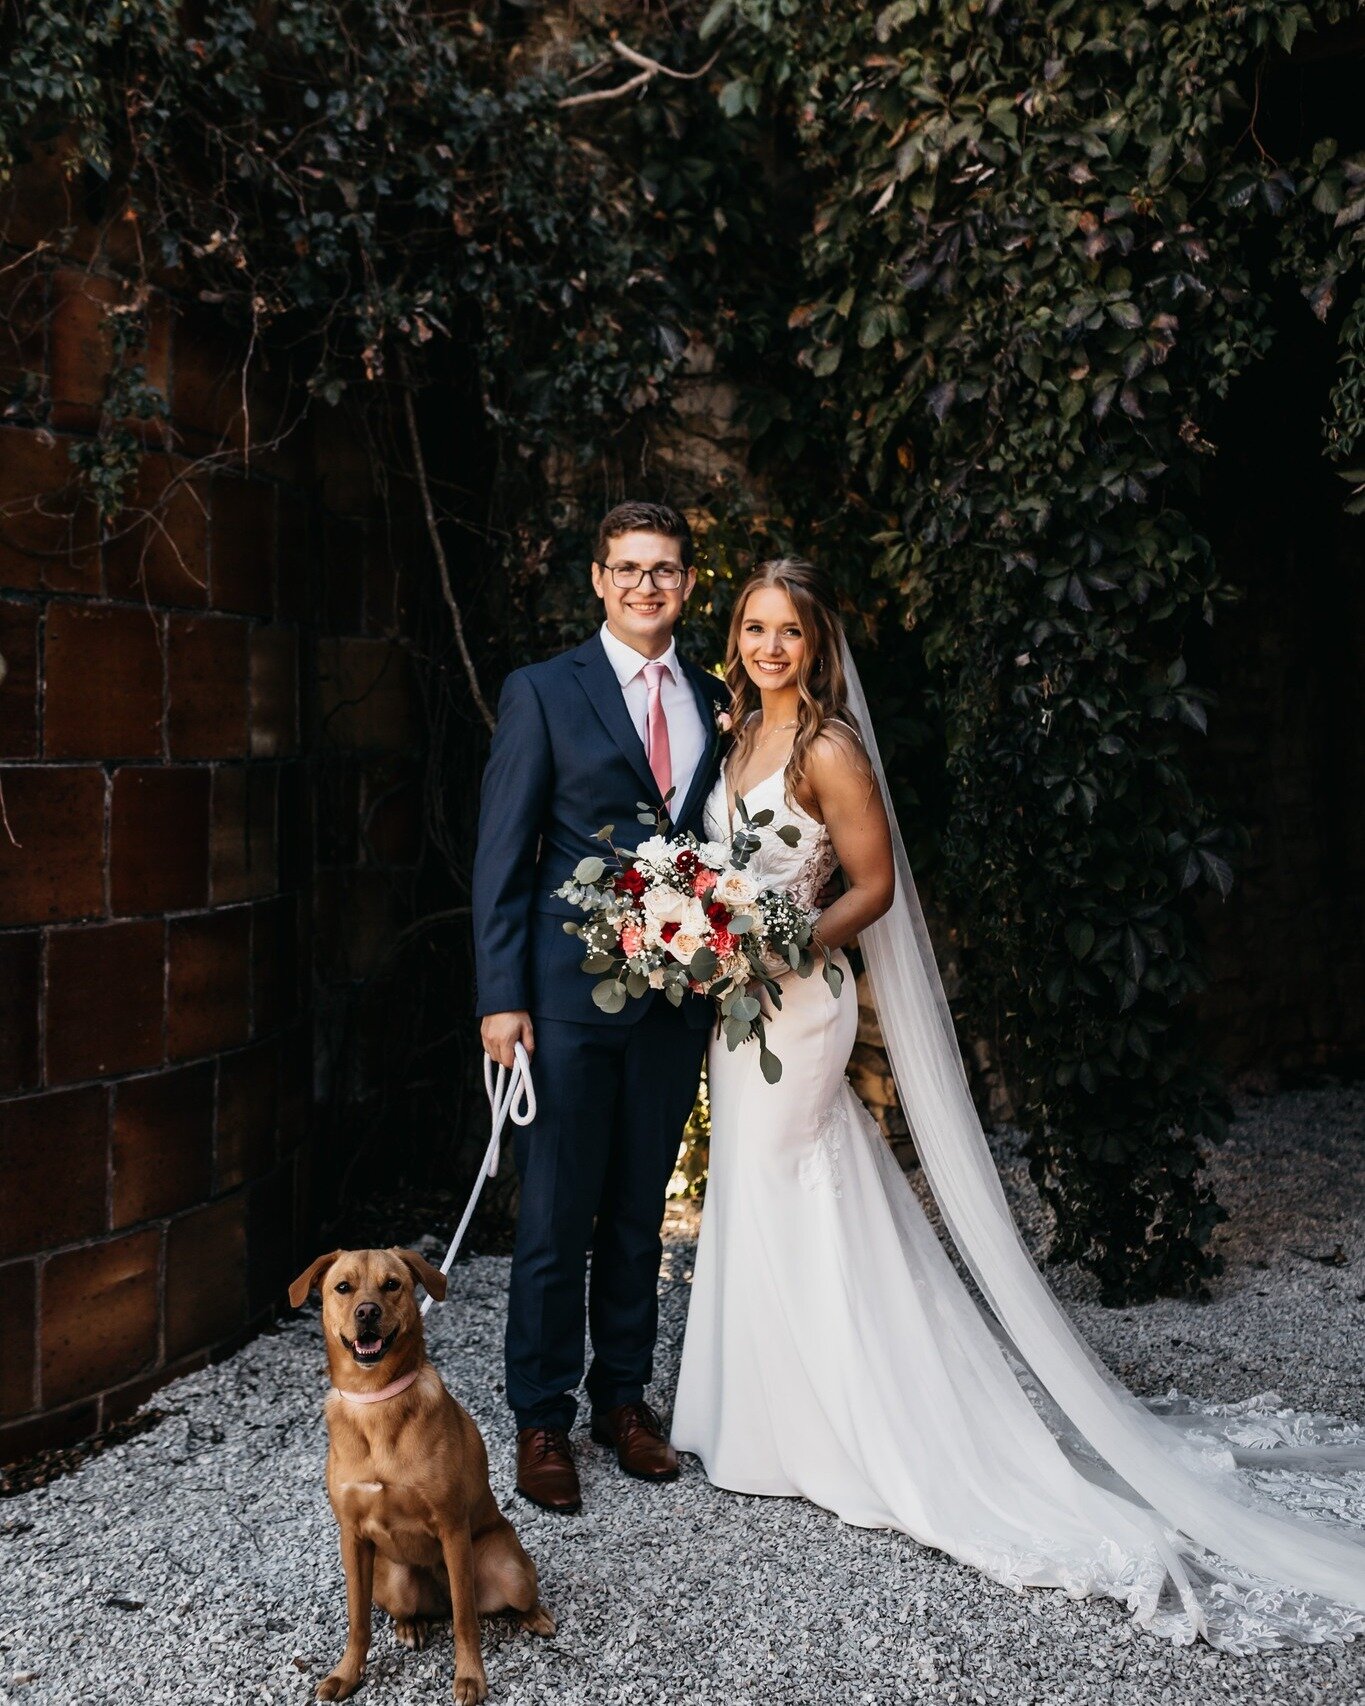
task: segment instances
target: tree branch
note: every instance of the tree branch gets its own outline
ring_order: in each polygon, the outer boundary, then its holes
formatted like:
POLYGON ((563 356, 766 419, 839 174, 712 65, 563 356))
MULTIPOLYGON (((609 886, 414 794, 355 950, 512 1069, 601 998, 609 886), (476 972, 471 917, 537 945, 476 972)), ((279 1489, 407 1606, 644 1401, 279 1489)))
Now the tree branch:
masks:
POLYGON ((429 536, 438 567, 443 596, 449 610, 457 646, 473 699, 489 730, 496 728, 496 718, 485 699, 466 639, 462 613, 453 592, 448 560, 441 537, 426 471, 417 424, 411 384, 404 384, 403 389, 404 409, 415 473, 422 501, 429 536))
POLYGON ((562 98, 556 105, 561 109, 579 107, 594 103, 617 100, 647 85, 656 76, 661 74, 680 81, 696 80, 704 76, 714 65, 719 56, 719 50, 698 70, 691 72, 678 71, 635 50, 619 40, 611 42, 612 50, 628 62, 641 68, 637 74, 621 84, 605 89, 562 98))

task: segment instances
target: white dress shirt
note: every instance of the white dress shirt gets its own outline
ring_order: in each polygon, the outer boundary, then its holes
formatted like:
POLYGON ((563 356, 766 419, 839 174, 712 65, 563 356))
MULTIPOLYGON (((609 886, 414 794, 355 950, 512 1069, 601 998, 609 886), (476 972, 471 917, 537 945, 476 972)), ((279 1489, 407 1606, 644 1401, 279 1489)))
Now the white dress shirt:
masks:
POLYGON ((707 744, 707 735, 691 685, 682 668, 674 641, 660 658, 652 661, 613 634, 605 623, 599 633, 605 650, 619 681, 625 703, 642 744, 647 749, 648 686, 643 670, 650 661, 662 662, 669 669, 661 684, 660 699, 668 727, 672 778, 674 790, 671 806, 674 813, 680 812, 707 744))

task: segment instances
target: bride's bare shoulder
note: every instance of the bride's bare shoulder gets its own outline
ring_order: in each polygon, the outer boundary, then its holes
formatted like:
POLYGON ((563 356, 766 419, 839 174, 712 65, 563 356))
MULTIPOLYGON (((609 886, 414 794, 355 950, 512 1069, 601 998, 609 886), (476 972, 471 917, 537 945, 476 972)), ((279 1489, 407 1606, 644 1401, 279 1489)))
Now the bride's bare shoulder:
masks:
POLYGON ((859 732, 850 722, 836 718, 826 718, 809 748, 809 761, 816 772, 832 769, 846 769, 850 764, 859 772, 870 772, 870 762, 859 732))

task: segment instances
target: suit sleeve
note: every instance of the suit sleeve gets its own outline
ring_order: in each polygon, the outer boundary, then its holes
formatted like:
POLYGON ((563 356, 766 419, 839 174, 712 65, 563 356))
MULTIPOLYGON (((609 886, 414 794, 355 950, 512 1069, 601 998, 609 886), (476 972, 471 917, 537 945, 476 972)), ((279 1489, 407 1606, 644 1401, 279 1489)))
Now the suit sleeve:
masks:
POLYGON ((482 784, 472 888, 476 981, 476 1015, 528 1009, 530 1001, 530 918, 536 878, 542 813, 552 785, 552 759, 548 730, 539 698, 525 671, 516 671, 507 677, 500 698, 497 723, 482 784))

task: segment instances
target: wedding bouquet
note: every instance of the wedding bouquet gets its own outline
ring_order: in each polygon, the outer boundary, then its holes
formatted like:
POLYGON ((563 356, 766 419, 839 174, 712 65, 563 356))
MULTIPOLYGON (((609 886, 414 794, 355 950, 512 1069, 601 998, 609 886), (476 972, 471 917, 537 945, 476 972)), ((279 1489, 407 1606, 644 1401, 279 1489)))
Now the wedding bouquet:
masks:
MULTIPOLYGON (((612 857, 585 857, 555 893, 588 913, 585 923, 565 922, 565 932, 579 936, 587 953, 581 969, 599 979, 591 994, 604 1013, 619 1013, 626 1001, 660 989, 675 1007, 688 991, 706 995, 717 1007, 719 1024, 730 1049, 757 1038, 762 1074, 772 1084, 781 1077, 781 1061, 767 1046, 762 1007, 751 985, 761 985, 776 1008, 783 1003, 776 973, 790 968, 803 978, 815 969, 817 950, 811 940, 815 915, 798 906, 786 891, 760 887, 745 867, 762 843, 758 831, 772 823, 773 811, 751 814, 737 801, 741 822, 729 842, 700 841, 690 833, 669 836, 669 817, 642 804, 640 820, 657 830, 631 853, 613 844, 614 825, 607 825, 594 837, 608 846, 612 857)), ((821 944, 824 977, 836 996, 843 976, 821 944)), ((799 843, 800 829, 788 824, 773 831, 791 847, 799 843)))

